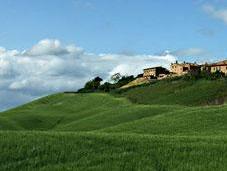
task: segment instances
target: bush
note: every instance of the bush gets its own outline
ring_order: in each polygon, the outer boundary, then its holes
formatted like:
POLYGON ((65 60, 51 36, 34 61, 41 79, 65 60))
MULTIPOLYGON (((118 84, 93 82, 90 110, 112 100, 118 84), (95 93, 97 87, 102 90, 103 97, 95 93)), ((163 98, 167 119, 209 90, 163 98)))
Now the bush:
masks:
POLYGON ((223 78, 225 77, 225 73, 219 71, 215 71, 217 72, 211 74, 211 79, 214 80, 218 79, 223 78))
POLYGON ((110 83, 106 82, 104 84, 100 85, 98 89, 101 91, 108 92, 109 92, 114 89, 114 85, 110 83))
POLYGON ((185 75, 183 77, 184 80, 195 80, 202 79, 211 80, 215 80, 223 78, 225 78, 225 74, 223 72, 217 71, 215 73, 211 73, 211 72, 204 70, 206 71, 192 71, 185 75))
POLYGON ((124 76, 115 84, 115 88, 119 88, 125 85, 134 80, 135 80, 134 76, 132 75, 130 76, 124 76))
POLYGON ((183 76, 183 79, 186 80, 197 80, 201 78, 201 72, 198 70, 194 71, 189 71, 189 73, 183 76))
POLYGON ((182 79, 182 76, 173 76, 175 77, 170 76, 172 77, 168 77, 165 79, 161 81, 173 82, 171 81, 177 81, 182 79))

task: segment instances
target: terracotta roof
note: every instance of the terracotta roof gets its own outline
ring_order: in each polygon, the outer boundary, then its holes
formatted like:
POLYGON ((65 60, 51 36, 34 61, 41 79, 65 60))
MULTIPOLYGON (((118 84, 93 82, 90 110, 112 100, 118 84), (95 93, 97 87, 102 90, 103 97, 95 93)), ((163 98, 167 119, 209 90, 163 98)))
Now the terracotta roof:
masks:
POLYGON ((226 65, 227 64, 227 60, 223 60, 225 61, 221 61, 214 64, 215 65, 226 65))
POLYGON ((209 65, 212 67, 217 66, 227 66, 227 64, 223 64, 225 63, 221 64, 213 64, 209 65))
POLYGON ((204 66, 209 66, 213 67, 218 66, 227 66, 227 60, 223 60, 225 61, 216 62, 218 63, 209 64, 201 65, 204 66))

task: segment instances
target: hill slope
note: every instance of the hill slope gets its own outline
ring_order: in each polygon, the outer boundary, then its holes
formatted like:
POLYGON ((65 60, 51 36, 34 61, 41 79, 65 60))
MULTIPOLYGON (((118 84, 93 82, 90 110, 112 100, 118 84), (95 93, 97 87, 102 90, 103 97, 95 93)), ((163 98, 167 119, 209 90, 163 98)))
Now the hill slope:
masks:
POLYGON ((199 136, 212 135, 227 135, 227 106, 218 106, 216 107, 209 107, 203 108, 199 107, 195 108, 185 108, 181 110, 174 111, 151 117, 148 117, 126 123, 121 124, 101 130, 107 132, 113 132, 136 133, 142 134, 163 135, 195 135, 199 136))
POLYGON ((61 93, 43 98, 18 108, 10 110, 1 114, 0 118, 0 122, 2 122, 0 129, 5 130, 37 130, 80 131, 94 131, 117 132, 140 133, 148 134, 169 135, 222 135, 227 133, 227 106, 193 107, 188 107, 177 105, 150 105, 134 104, 123 98, 117 98, 107 94, 96 93, 92 94, 67 94, 61 93))
POLYGON ((224 100, 227 93, 226 81, 212 81, 200 80, 195 82, 178 80, 179 81, 162 81, 143 87, 139 87, 128 90, 121 91, 120 96, 100 93, 86 94, 61 93, 42 98, 33 102, 5 112, 0 113, 0 170, 109 170, 205 170, 227 170, 227 145, 227 107, 224 100), (216 101, 219 103, 221 98, 222 106, 206 106, 216 101))
POLYGON ((0 120, 7 120, 18 127, 12 127, 10 124, 2 125, 2 129, 8 129, 39 130, 51 130, 74 131, 91 131, 104 128, 131 121, 140 119, 145 117, 149 117, 180 109, 181 107, 153 105, 138 105, 130 103, 129 101, 123 98, 116 98, 110 95, 106 94, 96 93, 98 94, 67 94, 62 93, 50 96, 49 96, 33 102, 29 104, 4 112, 0 116, 0 120))
POLYGON ((227 80, 215 80, 213 81, 205 80, 188 81, 180 80, 172 81, 162 80, 164 81, 159 81, 155 83, 148 86, 134 88, 122 93, 122 97, 126 97, 133 102, 141 104, 156 104, 177 105, 192 106, 196 106, 214 104, 223 104, 227 95, 227 80))

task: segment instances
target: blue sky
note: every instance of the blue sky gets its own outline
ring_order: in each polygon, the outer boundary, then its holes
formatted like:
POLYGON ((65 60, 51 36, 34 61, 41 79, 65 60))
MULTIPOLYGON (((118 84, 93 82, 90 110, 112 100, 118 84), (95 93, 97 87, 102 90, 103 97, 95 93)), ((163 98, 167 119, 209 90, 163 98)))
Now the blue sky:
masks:
POLYGON ((175 51, 183 49, 194 48, 200 48, 207 51, 216 58, 220 57, 227 56, 226 46, 227 24, 204 11, 203 6, 208 4, 213 6, 218 10, 227 8, 227 1, 211 1, 195 0, 187 1, 175 0, 171 1, 161 0, 157 1, 143 0, 137 0, 133 1, 125 0, 115 0, 111 1, 103 0, 41 0, 37 1, 25 0, 16 1, 10 0, 5 0, 1 2, 0 11, 0 20, 1 24, 0 31, 0 45, 9 49, 26 49, 30 47, 39 40, 46 38, 56 38, 67 43, 75 43, 89 51, 95 53, 145 53, 147 54, 160 53, 165 50, 175 51))
POLYGON ((184 61, 211 62, 217 60, 227 59, 227 0, 189 0, 191 1, 173 0, 170 1, 162 0, 45 0, 2 0, 0 7, 0 105, 0 111, 19 105, 49 94, 65 91, 74 91, 83 86, 85 82, 91 79, 95 76, 100 76, 107 82, 112 74, 120 72, 123 75, 136 75, 142 72, 142 68, 156 66, 163 66, 168 68, 170 64, 176 60, 184 61))

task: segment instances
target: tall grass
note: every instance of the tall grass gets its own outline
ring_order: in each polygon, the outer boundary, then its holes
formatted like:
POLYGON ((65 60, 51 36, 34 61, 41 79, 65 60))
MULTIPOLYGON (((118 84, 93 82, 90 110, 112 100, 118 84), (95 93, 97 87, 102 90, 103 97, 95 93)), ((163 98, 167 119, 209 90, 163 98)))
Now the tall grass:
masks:
POLYGON ((1 140, 0 145, 0 170, 86 170, 166 170, 185 170, 218 171, 227 169, 227 137, 181 137, 157 136, 152 136, 117 134, 72 133, 57 133, 35 132, 0 132, 0 136, 1 140))

